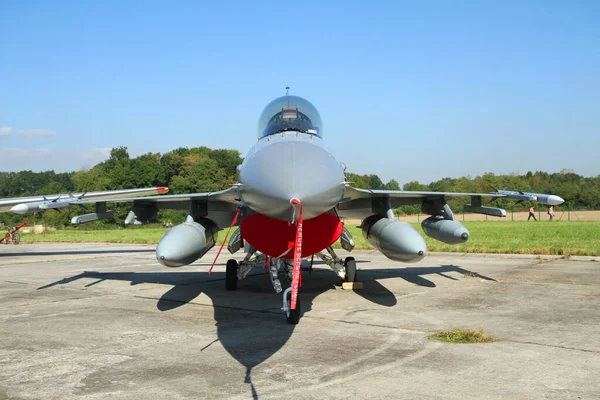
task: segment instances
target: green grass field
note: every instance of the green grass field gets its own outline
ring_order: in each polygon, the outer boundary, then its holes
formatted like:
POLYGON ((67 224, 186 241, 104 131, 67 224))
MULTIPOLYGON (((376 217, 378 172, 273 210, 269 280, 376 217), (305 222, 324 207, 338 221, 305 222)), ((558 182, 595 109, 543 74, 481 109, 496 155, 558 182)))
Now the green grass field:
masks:
MULTIPOLYGON (((429 238, 424 235, 419 224, 412 224, 426 239, 428 250, 433 252, 494 253, 517 254, 566 255, 581 255, 600 256, 600 222, 578 222, 548 221, 534 222, 508 221, 496 222, 475 221, 463 223, 471 233, 471 237, 467 243, 462 245, 447 245, 429 238)), ((157 243, 166 232, 164 228, 129 227, 120 229, 106 230, 83 230, 71 229, 41 234, 23 234, 22 242, 95 242, 118 243, 157 243)), ((357 249, 372 249, 355 225, 346 224, 355 239, 357 249)), ((221 241, 224 236, 222 231, 219 236, 221 241)))

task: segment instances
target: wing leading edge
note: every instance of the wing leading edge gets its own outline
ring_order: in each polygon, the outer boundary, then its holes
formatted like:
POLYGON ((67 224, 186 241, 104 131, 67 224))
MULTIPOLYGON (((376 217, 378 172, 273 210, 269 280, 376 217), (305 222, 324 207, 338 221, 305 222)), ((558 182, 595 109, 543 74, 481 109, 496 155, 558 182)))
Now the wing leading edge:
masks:
MULTIPOLYGON (((344 197, 338 206, 338 212, 340 216, 351 218, 364 218, 375 213, 385 214, 389 209, 404 205, 410 205, 421 204, 423 212, 430 215, 443 215, 446 201, 456 197, 471 197, 471 204, 464 205, 465 211, 500 217, 506 217, 506 210, 499 208, 482 206, 482 198, 511 198, 510 194, 504 193, 436 192, 422 191, 401 191, 361 189, 347 185, 344 197)), ((564 202, 559 196, 543 195, 548 198, 559 199, 560 203, 564 202)), ((544 204, 540 195, 535 201, 544 204)))
POLYGON ((68 207, 82 201, 87 201, 92 200, 92 202, 102 201, 103 199, 138 198, 142 196, 167 193, 169 188, 160 186, 158 187, 112 190, 61 194, 41 195, 13 198, 0 199, 0 212, 12 212, 20 214, 41 210, 56 209, 68 207))
POLYGON ((159 209, 173 209, 188 210, 188 213, 196 218, 209 216, 221 228, 229 225, 240 203, 238 186, 236 185, 221 191, 186 194, 154 196, 145 197, 111 198, 99 200, 81 200, 71 204, 96 204, 96 213, 73 217, 72 224, 79 224, 112 217, 106 214, 106 203, 126 203, 134 205, 126 218, 125 224, 140 224, 146 221, 156 218, 159 209))

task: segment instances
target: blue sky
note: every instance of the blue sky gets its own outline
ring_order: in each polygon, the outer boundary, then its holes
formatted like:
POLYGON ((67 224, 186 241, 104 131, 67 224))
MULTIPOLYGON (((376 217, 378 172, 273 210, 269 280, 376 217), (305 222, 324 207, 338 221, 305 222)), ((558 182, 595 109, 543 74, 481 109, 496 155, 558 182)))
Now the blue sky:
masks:
POLYGON ((243 155, 255 141, 258 116, 265 105, 291 85, 291 93, 307 98, 321 111, 327 143, 352 172, 378 174, 384 181, 394 178, 402 184, 415 179, 425 183, 445 177, 543 170, 556 173, 565 167, 585 176, 600 175, 600 1, 352 1, 252 2, 72 1, 0 1, 3 24, 0 33, 0 171, 25 169, 67 171, 89 167, 102 160, 110 147, 127 146, 133 156, 148 152, 166 152, 180 146, 240 149, 243 155))

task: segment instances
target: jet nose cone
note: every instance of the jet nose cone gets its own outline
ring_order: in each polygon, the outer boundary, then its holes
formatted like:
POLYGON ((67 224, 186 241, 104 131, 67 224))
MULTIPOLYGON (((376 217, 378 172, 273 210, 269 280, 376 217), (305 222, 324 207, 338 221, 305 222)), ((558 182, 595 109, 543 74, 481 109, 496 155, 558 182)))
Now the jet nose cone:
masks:
POLYGON ((304 218, 309 219, 333 208, 341 200, 344 189, 344 176, 340 165, 333 156, 317 143, 320 139, 304 139, 288 134, 264 145, 247 158, 241 169, 239 181, 242 185, 241 196, 244 202, 253 209, 258 212, 277 219, 288 220, 292 218, 294 210, 290 201, 293 197, 302 201, 304 212, 304 218))

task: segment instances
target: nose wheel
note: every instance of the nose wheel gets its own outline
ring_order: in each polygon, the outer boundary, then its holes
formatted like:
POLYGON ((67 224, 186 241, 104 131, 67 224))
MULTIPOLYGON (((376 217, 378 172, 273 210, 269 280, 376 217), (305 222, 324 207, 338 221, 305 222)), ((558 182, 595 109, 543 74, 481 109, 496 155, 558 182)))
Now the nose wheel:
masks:
POLYGON ((282 310, 285 314, 287 322, 294 325, 298 323, 300 319, 301 315, 301 304, 299 296, 296 303, 296 307, 293 311, 291 308, 291 288, 287 288, 283 294, 283 303, 282 310))

